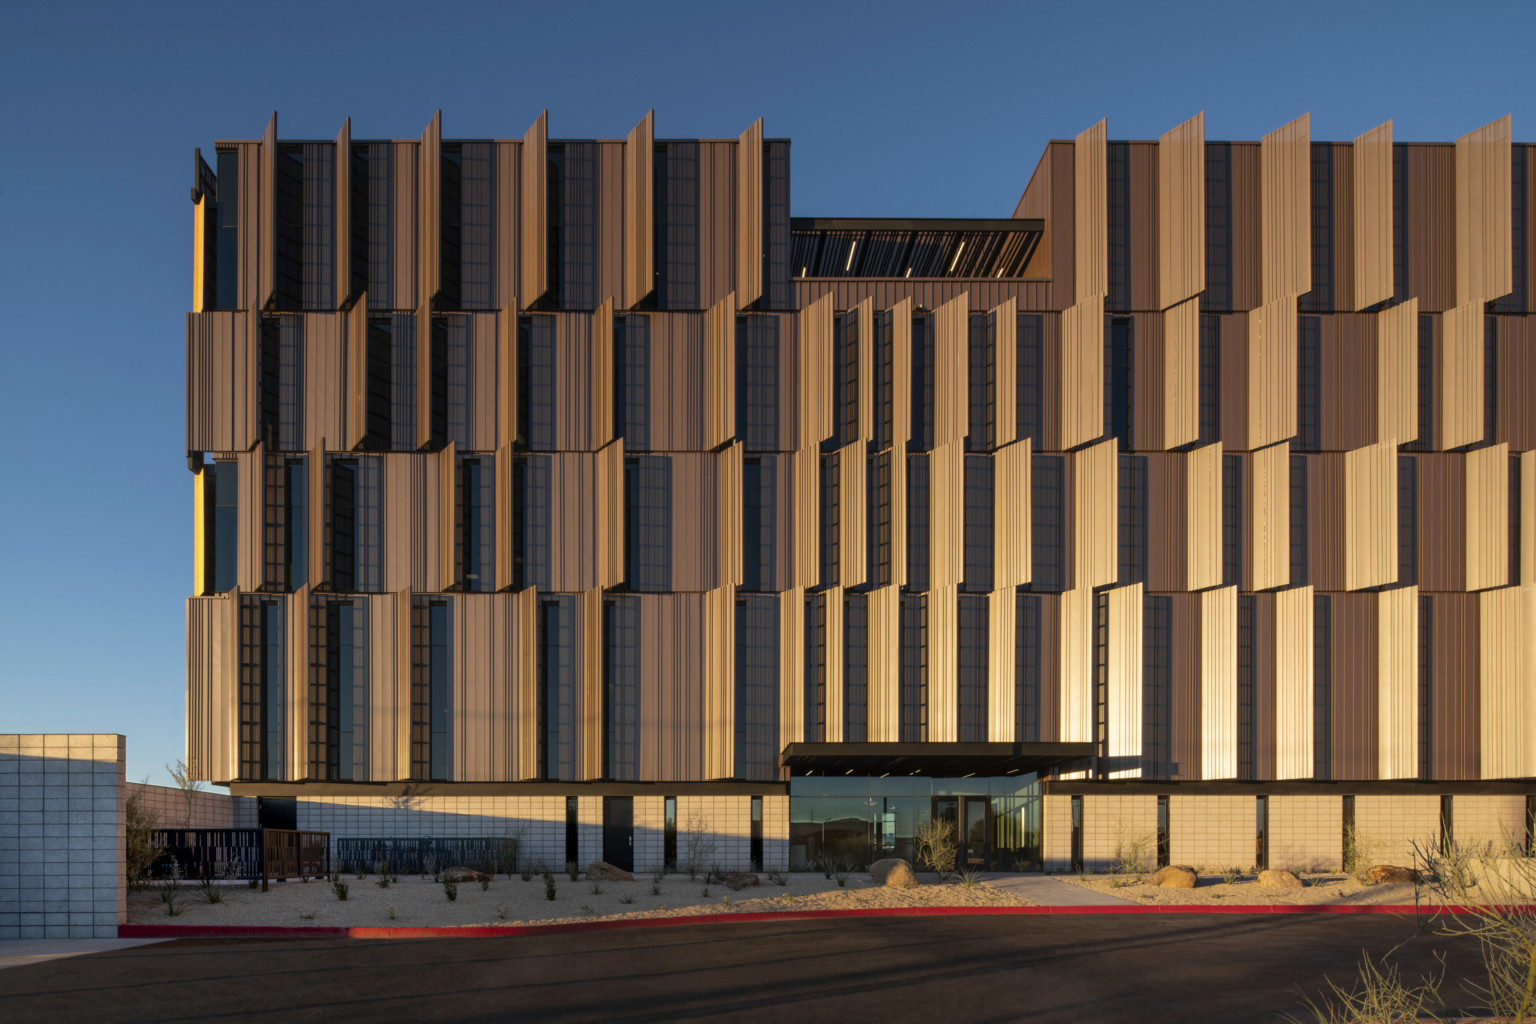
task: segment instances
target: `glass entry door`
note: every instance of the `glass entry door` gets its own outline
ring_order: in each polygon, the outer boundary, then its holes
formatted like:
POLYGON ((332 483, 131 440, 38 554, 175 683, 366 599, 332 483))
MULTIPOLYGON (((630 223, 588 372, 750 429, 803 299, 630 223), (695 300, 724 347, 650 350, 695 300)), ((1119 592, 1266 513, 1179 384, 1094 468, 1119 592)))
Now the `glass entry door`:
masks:
POLYGON ((957 861, 959 866, 982 870, 989 867, 990 808, 992 803, 988 797, 962 797, 963 815, 961 820, 960 851, 957 861))

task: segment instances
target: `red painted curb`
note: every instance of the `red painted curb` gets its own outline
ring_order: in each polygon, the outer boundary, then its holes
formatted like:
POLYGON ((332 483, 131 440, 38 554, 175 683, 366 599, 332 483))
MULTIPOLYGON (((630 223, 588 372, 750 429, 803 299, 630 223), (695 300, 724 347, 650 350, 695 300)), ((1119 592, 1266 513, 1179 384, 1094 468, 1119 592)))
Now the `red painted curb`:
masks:
POLYGON ((762 921, 889 917, 1015 915, 1129 915, 1152 914, 1357 914, 1472 913, 1476 909, 1459 907, 1417 908, 1411 905, 1243 905, 1221 906, 1193 905, 1154 906, 1136 905, 933 907, 874 908, 769 912, 727 913, 537 925, 408 927, 346 926, 244 926, 129 924, 117 927, 120 938, 425 938, 442 937, 475 938, 574 933, 705 924, 749 923, 762 921))

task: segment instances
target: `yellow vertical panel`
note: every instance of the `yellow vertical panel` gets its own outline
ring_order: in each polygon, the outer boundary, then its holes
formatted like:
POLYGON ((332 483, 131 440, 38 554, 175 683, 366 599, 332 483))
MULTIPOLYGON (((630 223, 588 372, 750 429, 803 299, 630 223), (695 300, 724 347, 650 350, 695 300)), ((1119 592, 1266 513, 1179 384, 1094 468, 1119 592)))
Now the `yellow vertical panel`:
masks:
POLYGON ((416 448, 421 451, 429 448, 432 442, 432 361, 431 357, 432 339, 431 307, 429 302, 424 302, 415 309, 415 390, 416 448))
POLYGON ((419 194, 417 208, 419 221, 418 238, 418 278, 420 282, 419 301, 429 307, 435 302, 440 287, 441 113, 438 109, 420 137, 418 182, 419 194))
POLYGON ((928 741, 933 742, 956 742, 958 735, 958 693, 957 682, 958 660, 958 589, 952 584, 944 586, 933 585, 928 596, 928 741))
POLYGON ((734 770, 734 657, 735 589, 726 585, 704 594, 706 619, 705 634, 704 682, 705 704, 704 726, 705 778, 710 779, 730 778, 734 770))
POLYGON ((453 599, 452 616, 453 647, 451 655, 454 668, 451 679, 452 699, 451 730, 452 778, 456 781, 492 782, 491 765, 490 711, 493 596, 486 594, 463 594, 453 599))
POLYGON ((1479 595, 1479 677, 1478 682, 1480 775, 1481 779, 1510 779, 1530 776, 1533 759, 1528 743, 1529 724, 1534 712, 1533 657, 1532 611, 1536 588, 1519 586, 1488 591, 1479 595))
POLYGON ((1315 604, 1313 587, 1304 586, 1277 591, 1273 595, 1272 660, 1274 675, 1275 778, 1280 779, 1312 778, 1314 770, 1314 718, 1315 698, 1314 677, 1315 661, 1314 622, 1315 604))
MULTIPOLYGON (((1002 448, 1017 439, 1017 381, 1018 359, 1017 334, 1017 299, 1010 297, 990 312, 993 340, 993 369, 996 399, 995 432, 995 445, 1002 448)), ((895 391, 896 396, 906 394, 902 391, 895 391)))
POLYGON ((1243 539, 1242 570, 1244 588, 1252 591, 1267 590, 1289 583, 1290 559, 1290 446, 1287 441, 1244 456, 1241 535, 1243 539))
POLYGON ((1108 713, 1108 768, 1110 778, 1140 777, 1139 759, 1142 751, 1143 669, 1143 620, 1145 587, 1138 583, 1109 590, 1109 617, 1107 701, 1108 713))
POLYGON ((1441 316, 1433 353, 1432 370, 1435 376, 1431 390, 1434 407, 1432 448, 1443 450, 1460 447, 1481 440, 1484 432, 1484 323, 1483 300, 1477 300, 1445 311, 1441 316))
POLYGON ((737 293, 742 307, 751 307, 761 297, 763 287, 764 225, 763 162, 763 122, 760 118, 739 136, 736 156, 737 178, 737 293))
POLYGON ((1166 310, 1202 292, 1205 286, 1205 150, 1204 111, 1163 134, 1158 142, 1158 253, 1159 308, 1166 310))
POLYGON ((868 650, 868 713, 868 741, 873 742, 894 742, 899 740, 900 692, 900 588, 897 583, 870 590, 867 596, 868 650))
POLYGON ((929 457, 930 473, 929 487, 930 511, 930 586, 935 589, 960 583, 963 579, 964 561, 964 486, 965 453, 963 440, 954 440, 933 450, 929 457))
POLYGON ((858 436, 866 443, 873 443, 874 436, 873 386, 876 372, 874 360, 873 300, 867 297, 861 301, 853 312, 857 333, 858 436))
POLYGON ((537 592, 532 586, 513 594, 519 642, 516 685, 516 755, 515 778, 534 779, 541 774, 538 759, 538 687, 536 630, 537 592))
POLYGON ((603 593, 602 589, 588 589, 582 595, 582 649, 581 690, 577 721, 579 733, 579 757, 577 761, 577 778, 584 780, 601 779, 603 774, 604 700, 603 593))
POLYGON ((1069 454, 1065 473, 1066 508, 1064 518, 1067 525, 1066 577, 1071 588, 1113 585, 1118 575, 1118 441, 1112 438, 1069 454))
POLYGON ((1512 258, 1512 165, 1511 120, 1508 115, 1457 139, 1455 150, 1456 211, 1456 292, 1458 305, 1476 305, 1510 294, 1513 287, 1512 258))
POLYGON ((1221 444, 1217 442, 1190 450, 1187 454, 1188 470, 1186 477, 1188 518, 1188 546, 1187 581, 1190 589, 1202 589, 1220 585, 1223 577, 1223 456, 1221 444))
MULTIPOLYGON (((365 291, 353 305, 345 316, 345 386, 346 390, 345 433, 341 440, 340 449, 348 451, 358 450, 365 441, 367 426, 367 296, 365 291)), ((342 387, 343 381, 329 382, 332 387, 342 387)))
POLYGON ((731 292, 710 309, 705 319, 705 379, 706 383, 705 446, 711 448, 719 446, 735 435, 736 426, 736 368, 735 364, 736 294, 731 292))
POLYGON ((1173 448, 1192 443, 1198 439, 1200 403, 1199 388, 1199 298, 1192 297, 1164 311, 1162 315, 1162 351, 1154 373, 1160 372, 1163 410, 1156 447, 1173 448))
POLYGON ((1031 495, 1032 439, 1027 437, 998 449, 994 456, 994 584, 1000 587, 1014 587, 1029 583, 1032 571, 1032 502, 1031 495))
POLYGON ((462 583, 461 570, 457 557, 455 537, 460 501, 456 442, 451 442, 434 456, 438 478, 438 513, 436 538, 438 545, 438 590, 446 591, 456 588, 462 583))
POLYGON ((1310 114, 1306 114, 1262 137, 1260 148, 1261 176, 1262 299, 1267 303, 1283 297, 1300 295, 1311 290, 1310 114))
POLYGON ((904 452, 911 433, 911 406, 909 396, 911 392, 911 336, 913 309, 912 298, 901 299, 891 310, 892 330, 892 393, 895 397, 892 403, 892 448, 894 452, 904 452))
POLYGON ((1377 705, 1378 779, 1412 779, 1418 777, 1419 639, 1418 610, 1419 588, 1411 586, 1378 592, 1377 596, 1378 643, 1376 691, 1377 705))
POLYGON ((846 592, 840 585, 828 588, 820 594, 825 602, 824 665, 825 736, 827 742, 841 742, 845 740, 845 611, 846 592))
POLYGON ((508 590, 513 585, 514 571, 514 495, 513 491, 514 457, 510 444, 502 444, 496 451, 494 457, 494 545, 495 567, 494 590, 508 590))
POLYGON ((236 581, 241 590, 252 591, 261 589, 264 583, 265 501, 265 445, 258 442, 251 451, 238 453, 235 460, 237 467, 237 537, 236 552, 237 562, 236 581))
MULTIPOLYGON (((1086 742, 1094 740, 1093 694, 1092 591, 1087 585, 1060 593, 1057 603, 1057 631, 1055 639, 1057 650, 1057 742, 1086 742)), ((1046 626, 1042 615, 1042 632, 1046 626)))
MULTIPOLYGON (((623 582, 625 569, 624 538, 624 439, 620 436, 598 452, 596 472, 598 567, 598 584, 603 587, 615 587, 623 582)), ((735 468, 738 502, 740 495, 740 463, 738 458, 735 468)), ((740 543, 735 561, 737 581, 740 576, 740 543)))
POLYGON ((1520 543, 1520 562, 1517 568, 1518 578, 1510 583, 1536 584, 1536 451, 1527 451, 1518 455, 1520 492, 1518 500, 1518 524, 1520 543))
POLYGON ((1054 361, 1047 351, 1045 389, 1050 393, 1042 398, 1046 410, 1053 405, 1058 409, 1059 422, 1046 426, 1049 431, 1053 425, 1057 433, 1057 448, 1064 450, 1074 448, 1103 435, 1103 342, 1104 296, 1096 292, 1061 313, 1058 356, 1054 361))
POLYGON ((830 435, 832 422, 832 397, 831 382, 834 378, 832 360, 833 314, 832 294, 828 292, 811 304, 801 309, 798 316, 798 334, 800 342, 800 386, 801 418, 800 443, 803 449, 815 449, 830 435))
POLYGON ((1201 778, 1207 780, 1236 778, 1237 772, 1237 725, 1236 587, 1225 587, 1200 593, 1200 665, 1201 778))
POLYGON ((934 315, 934 391, 933 410, 934 418, 933 441, 935 448, 965 437, 968 433, 969 403, 968 385, 969 293, 962 293, 938 308, 934 315))
POLYGON ((1107 120, 1102 120, 1076 136, 1073 147, 1074 263, 1076 301, 1105 293, 1107 288, 1107 120))
POLYGON ((625 292, 621 300, 622 309, 632 309, 654 289, 653 247, 654 241, 654 206, 652 197, 654 184, 654 111, 649 111, 627 136, 624 152, 625 251, 625 292))
POLYGON ((518 379, 517 358, 517 301, 514 296, 508 305, 497 312, 497 424, 498 446, 513 444, 517 438, 518 410, 517 405, 518 379))
POLYGON ((242 303, 250 309, 261 310, 269 308, 272 301, 275 263, 275 166, 278 135, 277 115, 274 111, 263 134, 259 151, 259 177, 253 182, 248 175, 241 175, 241 193, 251 189, 258 197, 258 252, 257 293, 255 300, 242 303))
POLYGON ((1016 722, 1014 712, 1015 701, 1016 627, 1016 592, 1010 585, 993 591, 988 596, 988 742, 1014 742, 1016 722))
POLYGON ((1469 591, 1505 586, 1512 582, 1509 578, 1509 453, 1507 444, 1501 443, 1465 453, 1466 586, 1469 591))
POLYGON ((306 454, 306 476, 309 501, 308 506, 307 554, 308 582, 312 589, 330 586, 329 569, 325 558, 326 546, 324 539, 327 522, 325 494, 325 465, 324 438, 306 454))
POLYGON ((205 307, 204 299, 206 286, 205 277, 205 267, 207 240, 207 224, 208 214, 211 204, 205 203, 206 196, 200 194, 195 199, 194 210, 193 297, 191 311, 195 313, 203 312, 205 307))
POLYGON ((1390 441, 1343 453, 1345 481, 1344 535, 1345 553, 1345 589, 1354 590, 1387 585, 1396 580, 1398 569, 1398 540, 1397 449, 1390 441))
POLYGON ((521 254, 522 273, 519 291, 526 305, 531 306, 544 296, 548 288, 547 269, 548 219, 547 196, 547 168, 548 116, 544 110, 524 135, 521 148, 522 171, 521 220, 522 235, 521 254))
POLYGON ((1379 432, 1379 439, 1405 443, 1418 437, 1418 303, 1415 297, 1404 302, 1375 314, 1379 432))
POLYGON ((287 780, 307 779, 309 764, 308 736, 310 717, 309 665, 310 661, 309 639, 310 593, 306 586, 280 598, 284 606, 285 630, 286 691, 284 705, 286 720, 285 724, 287 780))
POLYGON ((613 413, 614 409, 614 367, 613 344, 614 307, 612 297, 605 299, 593 315, 591 331, 591 407, 591 444, 594 449, 607 445, 614 437, 613 413))
POLYGON ((742 514, 743 504, 742 482, 744 458, 744 444, 738 441, 718 452, 716 478, 717 490, 715 512, 717 524, 717 564, 721 580, 734 586, 741 586, 744 576, 744 547, 742 514))
POLYGON ((779 748, 804 737, 803 711, 804 707, 804 652, 805 591, 799 586, 782 591, 779 596, 780 606, 780 727, 779 748))
POLYGON ((207 576, 207 551, 206 520, 215 500, 212 492, 213 474, 208 466, 198 468, 193 477, 194 503, 194 544, 193 561, 194 577, 192 591, 193 596, 203 596, 210 592, 207 576))
POLYGON ((820 583, 820 453, 814 448, 803 448, 792 455, 794 470, 794 518, 795 584, 802 588, 813 588, 820 583))
POLYGON ((867 536, 868 512, 866 442, 858 438, 839 450, 839 552, 840 556, 839 581, 844 588, 863 585, 868 579, 868 561, 867 536))
POLYGON ((1254 361, 1250 365, 1250 402, 1251 446, 1257 448, 1294 436, 1297 429, 1297 400, 1296 383, 1297 361, 1297 308, 1295 295, 1288 295, 1266 303, 1250 315, 1249 342, 1254 361))
POLYGON ((1353 144, 1353 302, 1355 309, 1361 310, 1391 298, 1394 292, 1393 236, 1393 121, 1388 121, 1355 138, 1353 144))
POLYGON ((259 390, 261 377, 258 366, 261 332, 261 319, 256 310, 251 308, 245 315, 244 345, 242 350, 238 325, 241 318, 235 317, 235 342, 231 368, 238 375, 234 387, 234 407, 232 449, 245 449, 261 437, 258 422, 260 406, 259 390))

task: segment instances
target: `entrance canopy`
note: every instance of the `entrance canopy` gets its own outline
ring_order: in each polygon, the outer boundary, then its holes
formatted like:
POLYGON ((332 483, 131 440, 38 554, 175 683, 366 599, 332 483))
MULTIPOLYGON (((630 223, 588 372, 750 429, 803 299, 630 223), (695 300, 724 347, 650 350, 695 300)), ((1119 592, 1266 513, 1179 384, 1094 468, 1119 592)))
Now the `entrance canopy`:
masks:
POLYGON ((876 776, 914 775, 935 777, 998 776, 1084 768, 1094 753, 1093 742, 994 743, 990 742, 889 742, 831 743, 795 742, 784 747, 779 764, 790 769, 792 777, 809 774, 876 776))

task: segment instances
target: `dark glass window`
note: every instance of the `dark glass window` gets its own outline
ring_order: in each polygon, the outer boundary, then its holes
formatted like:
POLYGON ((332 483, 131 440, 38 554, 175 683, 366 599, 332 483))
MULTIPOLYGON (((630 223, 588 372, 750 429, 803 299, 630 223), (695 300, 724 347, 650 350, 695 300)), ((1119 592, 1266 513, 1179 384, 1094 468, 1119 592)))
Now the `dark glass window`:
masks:
POLYGON ((418 404, 416 370, 417 349, 416 340, 416 317, 412 314, 398 314, 390 317, 391 331, 391 397, 391 448, 396 451, 417 451, 417 426, 418 404))
POLYGON ((1409 299, 1407 247, 1407 176, 1407 147, 1402 144, 1393 144, 1393 244, 1394 284, 1393 305, 1409 299))
POLYGON ((775 597, 739 597, 736 608, 736 636, 734 777, 741 779, 770 780, 778 779, 779 697, 779 600, 775 597))
POLYGON ((901 742, 921 742, 927 740, 927 681, 928 653, 927 634, 928 612, 926 595, 905 593, 900 596, 900 730, 901 742))
POLYGON ((1034 438, 1037 449, 1042 430, 1042 390, 1044 317, 1037 313, 1018 314, 1017 329, 1018 363, 1016 384, 1017 390, 1017 428, 1019 437, 1034 438))
POLYGON ((1041 697, 1042 693, 1041 656, 1041 599, 1038 595, 1020 594, 1016 598, 1015 646, 1016 650, 1015 707, 1015 727, 1017 742, 1040 742, 1042 737, 1041 697))
POLYGON ((370 451, 388 451, 393 445, 394 340, 392 321, 388 318, 370 318, 367 323, 367 335, 365 357, 366 388, 364 398, 365 436, 361 447, 370 451))
POLYGON ((303 382, 303 318, 297 314, 262 319, 258 354, 259 366, 259 433, 268 450, 296 451, 301 448, 303 382))
POLYGON ((458 527, 456 534, 460 546, 459 563, 465 591, 488 592, 494 590, 495 498, 494 463, 490 458, 462 458, 459 466, 461 498, 458 527))
POLYGON ((1063 554, 1064 528, 1063 458, 1058 455, 1032 455, 1032 509, 1033 527, 1032 550, 1032 590, 1061 591, 1064 586, 1064 563, 1063 554))
POLYGON ((929 555, 930 545, 929 522, 930 497, 929 490, 929 456, 925 453, 915 453, 907 455, 907 488, 908 494, 907 527, 908 562, 907 588, 916 591, 926 591, 929 585, 929 555))
POLYGON ((825 674, 828 654, 826 631, 826 594, 813 594, 806 597, 804 634, 805 654, 803 724, 805 742, 823 742, 827 740, 825 707, 826 699, 825 674))
MULTIPOLYGON (((370 306, 383 309, 398 308, 406 304, 395 300, 393 265, 394 233, 393 212, 395 185, 393 144, 388 143, 373 143, 357 147, 358 151, 366 154, 367 192, 366 218, 367 230, 367 276, 354 291, 359 294, 367 290, 370 306)), ((358 210, 354 215, 354 222, 360 219, 358 210)))
POLYGON ((1290 463, 1290 586, 1303 586, 1309 583, 1308 482, 1308 457, 1304 455, 1291 455, 1290 463))
POLYGON ((1232 241, 1231 208, 1232 203, 1230 143, 1210 142, 1206 144, 1205 164, 1206 184, 1206 288, 1202 295, 1201 310, 1230 310, 1232 306, 1232 241))
POLYGON ((1199 392, 1200 396, 1199 429, 1199 443, 1203 445, 1217 442, 1221 436, 1220 413, 1221 324, 1219 315, 1201 313, 1199 330, 1200 338, 1199 392))
POLYGON ((1314 779, 1327 780, 1332 778, 1331 763, 1331 667, 1331 596, 1317 595, 1314 599, 1314 779))
POLYGON ((1258 778, 1259 720, 1257 712, 1254 638, 1256 599, 1252 594, 1239 594, 1237 612, 1237 779, 1254 780, 1258 778))
POLYGON ((1521 571, 1522 557, 1521 511, 1522 484, 1520 460, 1518 456, 1511 456, 1509 462, 1509 474, 1508 497, 1509 504, 1508 519, 1508 585, 1519 585, 1522 581, 1521 571))
POLYGON ((1295 445, 1296 449, 1316 451, 1321 447, 1321 318, 1314 316, 1298 317, 1298 375, 1297 379, 1298 419, 1295 445))
POLYGON ((606 629, 605 648, 607 657, 606 664, 607 714, 605 722, 608 732, 604 777, 620 781, 636 781, 639 773, 639 723, 641 643, 640 632, 640 605, 638 599, 631 597, 615 597, 605 601, 606 629))
POLYGON ((1116 311, 1132 310, 1130 278, 1131 250, 1129 235, 1130 203, 1129 144, 1110 142, 1106 149, 1107 294, 1104 308, 1116 311))
POLYGON ((962 595, 958 599, 958 658, 957 662, 958 722, 957 738, 961 742, 985 742, 987 738, 988 692, 988 600, 982 596, 962 595))
POLYGON ((934 392, 935 358, 932 314, 921 314, 914 317, 912 325, 912 376, 911 434, 908 445, 910 451, 925 451, 933 448, 934 428, 934 392))
POLYGON ((1118 488, 1119 504, 1118 512, 1119 556, 1118 583, 1123 586, 1147 580, 1147 524, 1148 510, 1146 457, 1141 455, 1121 454, 1119 458, 1118 488))
POLYGON ((1121 450, 1135 448, 1133 439, 1134 363, 1133 320, 1128 317, 1106 317, 1104 385, 1104 435, 1119 438, 1121 450))
POLYGON ((541 451, 553 450, 555 439, 555 322, 552 316, 536 315, 519 318, 519 398, 520 438, 528 448, 541 451))
POLYGON ((869 658, 868 643, 867 598, 861 594, 849 594, 844 600, 844 654, 843 675, 844 697, 843 717, 845 734, 842 739, 847 742, 866 742, 868 738, 868 670, 869 658))
POLYGON ((368 685, 366 616, 349 601, 312 600, 310 620, 310 776, 318 779, 363 780, 368 779, 367 738, 368 685))
POLYGON ((614 337, 616 364, 615 396, 618 407, 615 422, 619 434, 624 438, 626 451, 642 451, 649 448, 650 404, 649 372, 650 368, 650 318, 643 315, 623 315, 615 318, 614 337))
POLYGON ((836 373, 834 397, 835 401, 834 436, 825 443, 832 448, 840 448, 860 438, 859 375, 859 350, 860 344, 858 316, 855 312, 838 313, 834 320, 834 354, 836 373))
POLYGON ((893 392, 894 382, 894 326, 891 312, 879 312, 873 316, 873 358, 874 376, 871 389, 873 410, 873 449, 879 450, 889 447, 892 443, 894 426, 893 421, 895 396, 893 392))
POLYGON ((285 578, 287 589, 294 590, 308 582, 308 475, 305 461, 285 460, 283 464, 283 491, 285 503, 283 519, 283 549, 286 554, 285 578))
POLYGON ((670 458, 663 456, 640 456, 626 459, 626 537, 625 554, 628 561, 627 581, 632 589, 647 591, 665 591, 670 589, 672 536, 671 507, 672 487, 670 458))
POLYGON ((892 459, 906 456, 887 450, 870 457, 867 463, 867 483, 868 505, 867 539, 868 553, 867 579, 871 586, 884 586, 892 581, 892 459))
POLYGON ((444 145, 444 160, 442 214, 444 243, 441 256, 443 291, 447 292, 451 272, 458 278, 457 302, 443 301, 444 308, 487 310, 494 309, 494 274, 497 152, 495 143, 463 143, 458 154, 453 154, 449 146, 444 145), (456 220, 457 246, 449 245, 450 211, 456 220), (454 179, 449 174, 451 156, 457 156, 454 179))
POLYGON ((329 507, 330 511, 329 540, 330 577, 332 589, 341 592, 367 592, 380 590, 382 583, 382 464, 378 458, 339 459, 331 458, 328 465, 329 507))
POLYGON ((1418 582, 1417 563, 1417 457, 1411 454, 1401 454, 1397 457, 1398 463, 1398 577, 1397 582, 1401 585, 1413 585, 1418 582))
POLYGON ((450 316, 434 320, 433 358, 435 362, 432 400, 434 421, 441 419, 442 428, 440 434, 434 422, 434 433, 442 444, 455 443, 461 451, 470 447, 470 411, 472 396, 477 384, 472 378, 470 363, 470 319, 466 316, 450 316), (441 377, 436 377, 440 367, 441 377))
POLYGON ((995 447, 996 441, 995 327, 991 313, 973 313, 969 315, 968 358, 969 419, 966 446, 968 451, 988 451, 995 447))
POLYGON ((217 204, 215 214, 215 308, 222 310, 240 309, 238 291, 239 269, 239 160, 237 150, 218 150, 216 155, 217 177, 217 204))
POLYGON ((677 867, 677 797, 668 795, 664 800, 664 870, 675 871, 677 867))
POLYGON ((1528 145, 1514 145, 1512 149, 1512 167, 1511 184, 1512 276, 1513 288, 1510 294, 1493 301, 1492 310, 1501 313, 1523 313, 1530 309, 1528 266, 1529 243, 1528 230, 1528 186, 1533 148, 1528 145))
POLYGON ((657 308, 665 310, 695 310, 700 308, 699 255, 700 234, 699 181, 700 150, 697 142, 668 142, 656 145, 653 169, 654 225, 654 259, 657 308))
POLYGON ((286 690, 285 625, 282 604, 274 601, 261 602, 261 654, 263 746, 264 763, 262 777, 275 779, 286 778, 285 763, 286 690))
POLYGON ((791 177, 790 144, 788 140, 766 141, 764 147, 764 213, 765 217, 764 292, 759 304, 765 308, 784 310, 793 308, 794 302, 792 282, 792 249, 790 225, 790 185, 791 177))
POLYGON ((538 659, 539 667, 540 765, 544 779, 570 781, 575 777, 575 737, 576 645, 575 626, 580 610, 575 596, 540 600, 539 645, 538 659))
POLYGON ((1418 641, 1419 669, 1417 683, 1418 715, 1418 777, 1423 780, 1433 779, 1433 703, 1432 699, 1433 653, 1433 612, 1434 602, 1431 597, 1421 595, 1418 600, 1419 612, 1418 641))
POLYGON ((1241 586, 1243 534, 1242 509, 1243 477, 1244 466, 1241 456, 1226 453, 1223 457, 1223 584, 1229 586, 1241 586))
POLYGON ((1108 770, 1109 742, 1109 647, 1109 595, 1107 591, 1100 590, 1093 593, 1093 646, 1094 668, 1092 697, 1094 738, 1097 761, 1094 767, 1094 777, 1104 778, 1108 770))
POLYGON ((1415 441, 1403 446, 1415 450, 1429 450, 1433 441, 1434 419, 1434 390, 1435 316, 1425 314, 1419 316, 1418 331, 1418 435, 1415 441))
POLYGON ((327 142, 280 146, 274 160, 275 180, 274 225, 274 295, 276 308, 288 310, 327 310, 336 308, 335 279, 335 146, 327 142))
POLYGON ((1172 710, 1171 635, 1172 599, 1165 595, 1145 595, 1144 600, 1143 668, 1143 778, 1170 778, 1177 767, 1172 764, 1172 710))
POLYGON ((1311 291, 1299 298, 1298 305, 1302 310, 1327 312, 1334 310, 1334 254, 1333 237, 1334 145, 1330 143, 1311 144, 1311 291))
POLYGON ((775 316, 743 316, 738 319, 737 334, 738 355, 737 380, 737 433, 743 440, 748 451, 772 451, 782 448, 779 437, 779 318, 775 316))
POLYGON ((207 519, 205 527, 207 531, 205 579, 211 582, 213 592, 224 592, 234 589, 237 579, 238 505, 238 463, 231 459, 213 462, 205 471, 213 474, 212 484, 213 500, 206 513, 207 519))
POLYGON ((841 453, 833 452, 821 456, 821 553, 822 557, 821 580, 822 584, 836 584, 840 579, 841 543, 840 471, 841 453))
POLYGON ((514 536, 520 536, 520 564, 515 567, 522 585, 549 590, 551 575, 551 456, 533 455, 514 465, 514 536))
POLYGON ((742 492, 743 496, 743 581, 741 589, 749 591, 776 590, 779 585, 776 575, 777 492, 777 462, 771 458, 745 458, 743 464, 742 492))
POLYGON ((964 589, 977 592, 989 592, 993 589, 994 571, 994 466, 992 458, 986 455, 969 455, 965 457, 964 534, 964 589))

